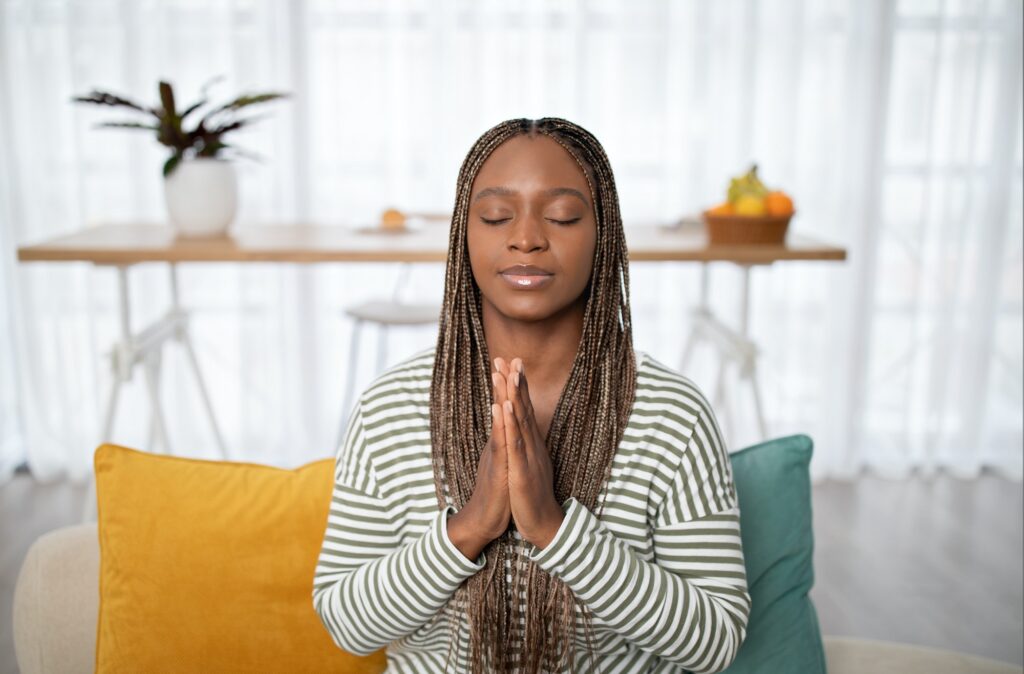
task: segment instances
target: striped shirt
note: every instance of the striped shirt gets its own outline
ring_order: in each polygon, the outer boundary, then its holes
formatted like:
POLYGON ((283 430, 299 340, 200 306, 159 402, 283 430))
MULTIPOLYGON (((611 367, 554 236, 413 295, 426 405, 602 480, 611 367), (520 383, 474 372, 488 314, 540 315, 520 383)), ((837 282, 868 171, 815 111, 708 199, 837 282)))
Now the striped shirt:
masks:
MULTIPOLYGON (((712 409, 693 381, 638 350, 636 400, 598 501, 605 506, 600 518, 571 496, 561 504, 566 518, 546 548, 538 549, 515 532, 516 543, 539 567, 568 585, 590 616, 596 657, 588 657, 582 627, 576 635, 578 672, 719 672, 731 664, 746 634, 750 605, 739 526, 739 510, 728 452, 712 409)), ((368 387, 355 405, 343 444, 338 450, 331 506, 311 591, 314 608, 337 646, 353 654, 368 654, 387 646, 388 673, 443 672, 451 638, 445 612, 455 610, 449 600, 461 583, 484 567, 487 554, 469 560, 448 538, 446 522, 456 510, 444 484, 447 508, 438 510, 430 448, 429 393, 434 357, 433 347, 389 368, 368 387)), ((456 671, 468 671, 468 624, 463 616, 453 652, 456 671)), ((511 565, 506 562, 506 579, 511 579, 511 565)))

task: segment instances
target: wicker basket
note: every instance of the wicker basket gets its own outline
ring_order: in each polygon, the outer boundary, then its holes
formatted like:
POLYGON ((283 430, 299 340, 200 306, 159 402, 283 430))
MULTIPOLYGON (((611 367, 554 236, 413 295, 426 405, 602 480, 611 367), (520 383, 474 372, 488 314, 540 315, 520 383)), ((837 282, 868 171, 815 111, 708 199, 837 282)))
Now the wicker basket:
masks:
POLYGON ((717 215, 704 211, 703 216, 710 245, 742 245, 757 244, 780 245, 784 243, 788 226, 793 214, 770 216, 717 215))

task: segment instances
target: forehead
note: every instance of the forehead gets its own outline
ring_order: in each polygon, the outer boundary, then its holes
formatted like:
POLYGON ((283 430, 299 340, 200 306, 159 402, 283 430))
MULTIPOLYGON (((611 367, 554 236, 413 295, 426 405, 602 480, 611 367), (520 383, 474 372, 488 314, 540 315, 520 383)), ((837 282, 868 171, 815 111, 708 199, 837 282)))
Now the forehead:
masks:
POLYGON ((540 184, 550 186, 573 186, 589 194, 589 187, 581 167, 568 151, 552 138, 542 135, 531 138, 523 134, 506 140, 489 155, 479 170, 473 184, 474 190, 499 185, 503 186, 540 184))

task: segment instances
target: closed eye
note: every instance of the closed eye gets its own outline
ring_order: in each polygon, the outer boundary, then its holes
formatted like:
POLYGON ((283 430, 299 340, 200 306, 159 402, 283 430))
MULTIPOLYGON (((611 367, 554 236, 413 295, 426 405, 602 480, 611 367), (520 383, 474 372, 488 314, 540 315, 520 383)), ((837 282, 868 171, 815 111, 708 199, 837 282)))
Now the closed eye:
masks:
MULTIPOLYGON (((480 217, 481 221, 485 223, 490 225, 494 225, 502 223, 507 221, 511 218, 507 218, 492 220, 480 217)), ((558 220, 549 218, 550 221, 559 224, 563 225, 567 225, 572 224, 579 221, 582 218, 576 218, 568 220, 558 220)))

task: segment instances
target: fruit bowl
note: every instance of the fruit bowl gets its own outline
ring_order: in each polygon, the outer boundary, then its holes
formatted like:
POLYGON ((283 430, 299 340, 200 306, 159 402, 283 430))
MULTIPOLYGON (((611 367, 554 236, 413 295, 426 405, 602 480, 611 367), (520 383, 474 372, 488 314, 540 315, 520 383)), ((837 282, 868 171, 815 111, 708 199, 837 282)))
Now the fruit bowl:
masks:
POLYGON ((759 216, 716 214, 706 209, 703 213, 709 243, 713 245, 740 245, 757 244, 780 245, 784 243, 789 223, 795 212, 782 215, 763 215, 759 216))

